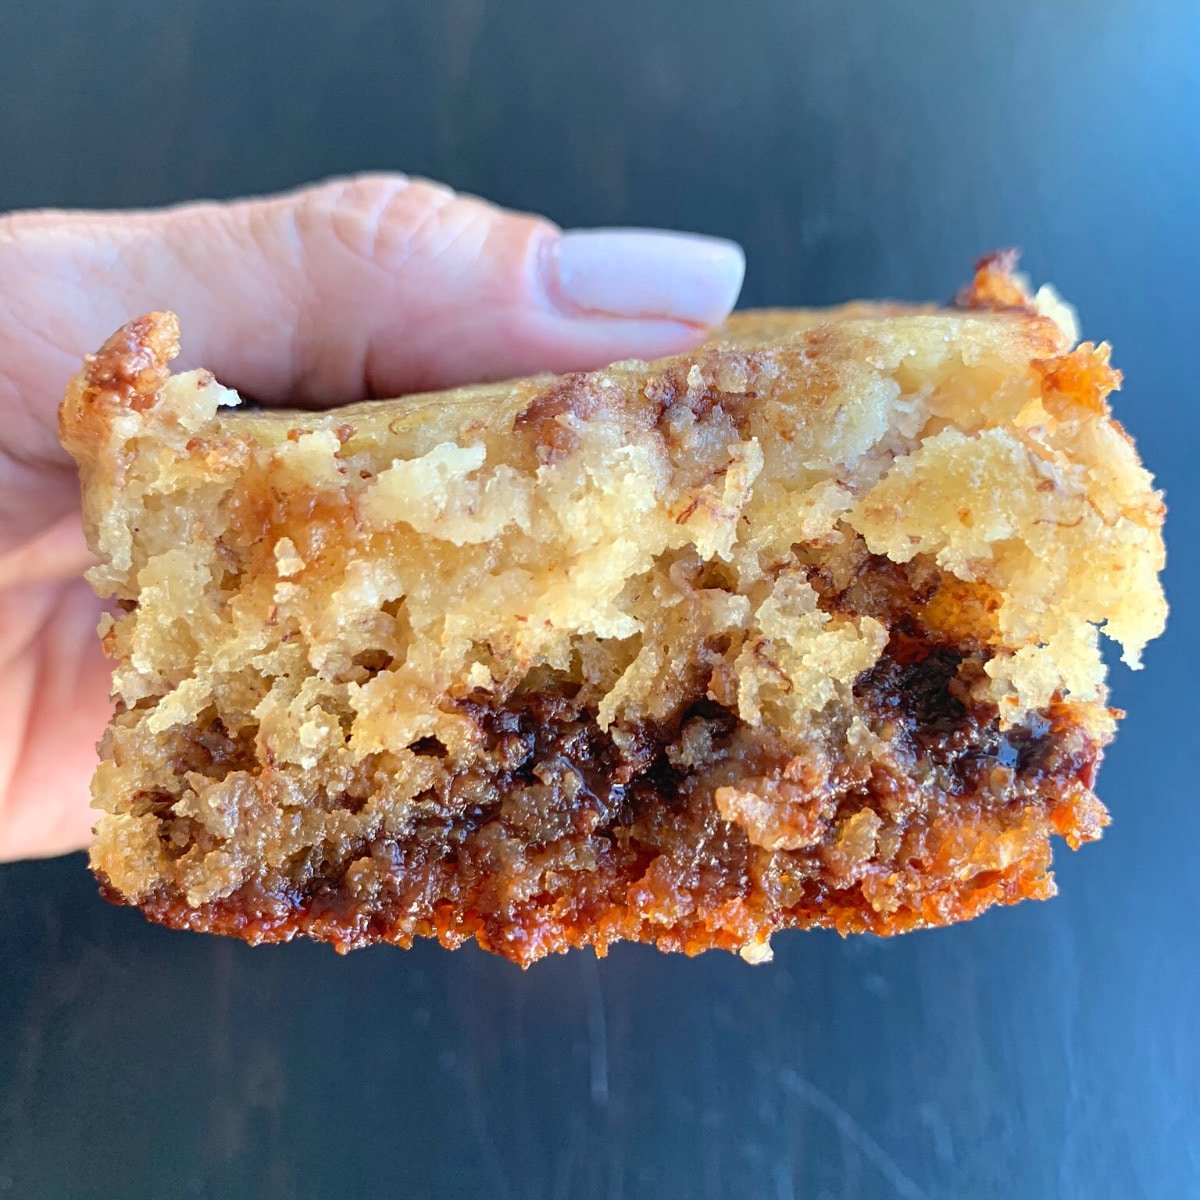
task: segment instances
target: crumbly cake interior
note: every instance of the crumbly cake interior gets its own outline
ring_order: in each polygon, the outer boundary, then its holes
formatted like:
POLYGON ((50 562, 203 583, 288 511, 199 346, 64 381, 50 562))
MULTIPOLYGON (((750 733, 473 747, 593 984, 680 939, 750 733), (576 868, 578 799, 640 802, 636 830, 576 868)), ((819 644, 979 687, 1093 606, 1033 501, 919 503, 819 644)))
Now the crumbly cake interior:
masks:
POLYGON ((114 668, 115 716, 101 746, 92 864, 107 894, 165 924, 271 941, 308 933, 342 948, 433 935, 449 946, 469 938, 524 965, 549 952, 631 938, 692 953, 715 945, 761 961, 777 928, 815 925, 889 933, 968 918, 994 904, 1052 895, 1050 839, 1093 840, 1108 818, 1091 787, 1116 714, 1107 707, 1099 634, 1117 640, 1131 666, 1164 624, 1162 502, 1105 399, 1118 380, 1106 346, 1076 345, 1072 315, 1048 290, 1031 298, 1003 260, 987 260, 955 310, 858 305, 826 312, 741 313, 707 345, 684 357, 314 412, 247 410, 207 372, 169 373, 179 333, 170 313, 134 320, 84 365, 62 405, 62 440, 80 463, 95 588, 114 603, 100 630, 114 668))

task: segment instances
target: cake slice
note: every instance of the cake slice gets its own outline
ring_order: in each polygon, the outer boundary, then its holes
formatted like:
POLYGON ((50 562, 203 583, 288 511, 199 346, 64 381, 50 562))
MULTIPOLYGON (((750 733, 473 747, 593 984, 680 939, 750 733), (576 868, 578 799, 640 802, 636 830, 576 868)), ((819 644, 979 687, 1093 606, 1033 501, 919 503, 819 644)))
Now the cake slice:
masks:
POLYGON ((1130 666, 1164 625, 1162 501, 1105 399, 1119 381, 1105 345, 1075 344, 1072 313, 1046 289, 1032 298, 1004 259, 990 259, 953 309, 860 304, 824 312, 743 312, 698 351, 679 357, 312 412, 248 410, 206 371, 171 374, 178 324, 169 312, 135 319, 84 364, 61 407, 61 438, 80 466, 95 589, 114 603, 100 630, 114 667, 115 710, 93 786, 100 815, 90 859, 105 894, 166 925, 273 942, 304 934, 347 948, 433 936, 449 947, 470 939, 521 964, 570 947, 633 939, 692 954, 716 946, 762 961, 776 929, 813 926, 888 934, 967 919, 993 905, 1052 895, 1051 840, 1075 846, 1098 837, 1108 816, 1091 789, 1117 714, 1107 706, 1100 634, 1119 643, 1130 666))

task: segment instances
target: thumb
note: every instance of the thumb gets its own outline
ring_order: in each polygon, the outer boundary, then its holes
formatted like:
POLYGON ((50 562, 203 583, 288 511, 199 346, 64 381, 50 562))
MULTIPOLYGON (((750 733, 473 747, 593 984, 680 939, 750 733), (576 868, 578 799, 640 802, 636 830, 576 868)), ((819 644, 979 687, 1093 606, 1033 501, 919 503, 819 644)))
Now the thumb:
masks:
POLYGON ((119 323, 149 309, 173 308, 182 320, 185 365, 207 365, 224 381, 265 402, 319 405, 534 372, 586 369, 623 357, 654 357, 688 349, 729 313, 740 289, 744 263, 740 248, 725 240, 642 230, 562 231, 544 219, 509 212, 434 184, 394 174, 335 181, 279 197, 226 204, 207 203, 156 212, 99 214, 34 213, 8 219, 9 240, 19 243, 27 278, 14 284, 25 324, 42 319, 55 333, 51 350, 74 356, 95 348, 119 323), (65 314, 64 296, 85 297, 65 314))

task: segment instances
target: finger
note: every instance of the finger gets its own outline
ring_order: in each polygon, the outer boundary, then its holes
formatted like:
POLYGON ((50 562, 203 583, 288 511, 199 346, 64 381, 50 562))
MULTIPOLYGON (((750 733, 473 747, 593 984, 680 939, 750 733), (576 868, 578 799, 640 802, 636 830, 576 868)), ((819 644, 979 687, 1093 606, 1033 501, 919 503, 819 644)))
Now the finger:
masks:
POLYGON ((133 214, 41 213, 10 217, 0 237, 0 274, 15 333, 29 338, 19 372, 30 385, 48 389, 66 381, 80 353, 96 348, 116 326, 144 310, 170 308, 180 314, 184 345, 182 365, 206 365, 227 383, 267 402, 319 405, 543 370, 590 368, 621 357, 650 357, 681 351, 696 343, 733 308, 743 275, 743 253, 729 241, 647 231, 607 230, 563 233, 544 219, 512 213, 430 183, 399 176, 368 176, 333 182, 275 198, 133 214))
POLYGON ((0 593, 0 615, 4 616, 0 652, 6 684, 0 691, 0 715, 6 735, 0 740, 0 861, 66 852, 85 845, 96 814, 90 809, 88 781, 95 768, 95 746, 112 711, 108 695, 112 664, 104 658, 95 632, 101 604, 81 579, 66 587, 43 583, 25 584, 0 593))

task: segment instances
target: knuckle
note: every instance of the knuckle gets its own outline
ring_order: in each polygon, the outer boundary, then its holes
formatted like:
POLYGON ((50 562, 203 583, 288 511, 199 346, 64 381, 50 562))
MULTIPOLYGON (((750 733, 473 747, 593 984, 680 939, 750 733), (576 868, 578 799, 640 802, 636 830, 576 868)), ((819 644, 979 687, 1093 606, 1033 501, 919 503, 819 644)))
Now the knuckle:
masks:
POLYGON ((308 245, 330 242, 363 268, 394 273, 411 265, 416 259, 439 259, 452 252, 472 261, 483 255, 524 256, 536 244, 554 235, 557 227, 542 217, 509 212, 435 182, 398 175, 363 175, 329 182, 302 195, 295 216, 297 232, 308 245))
POLYGON ((335 248, 368 268, 397 269, 410 256, 415 234, 443 208, 454 202, 455 195, 450 189, 401 176, 364 175, 330 182, 302 195, 296 214, 297 229, 304 240, 317 243, 331 240, 335 248))

